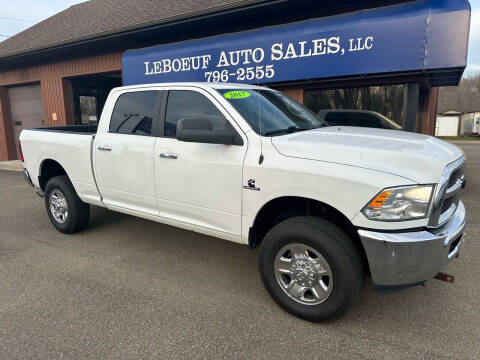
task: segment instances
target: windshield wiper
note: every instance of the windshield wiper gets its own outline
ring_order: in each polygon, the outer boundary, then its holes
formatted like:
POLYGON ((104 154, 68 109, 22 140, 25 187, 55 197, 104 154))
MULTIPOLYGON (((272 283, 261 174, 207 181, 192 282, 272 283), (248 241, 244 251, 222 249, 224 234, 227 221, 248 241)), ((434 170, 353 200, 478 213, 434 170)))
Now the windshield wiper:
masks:
POLYGON ((325 122, 319 125, 314 126, 310 129, 315 129, 320 128, 332 126, 331 124, 325 121, 325 122))
POLYGON ((264 133, 264 136, 270 136, 280 134, 289 134, 299 130, 299 128, 293 125, 287 128, 283 129, 274 130, 270 131, 264 133))
POLYGON ((313 126, 309 128, 300 128, 296 126, 292 125, 287 128, 283 129, 274 130, 264 133, 264 136, 268 136, 284 134, 290 134, 296 132, 305 131, 320 128, 332 126, 326 122, 319 125, 313 126))
POLYGON ((332 126, 328 124, 321 124, 319 125, 314 126, 307 128, 298 128, 293 132, 307 131, 320 128, 332 126))

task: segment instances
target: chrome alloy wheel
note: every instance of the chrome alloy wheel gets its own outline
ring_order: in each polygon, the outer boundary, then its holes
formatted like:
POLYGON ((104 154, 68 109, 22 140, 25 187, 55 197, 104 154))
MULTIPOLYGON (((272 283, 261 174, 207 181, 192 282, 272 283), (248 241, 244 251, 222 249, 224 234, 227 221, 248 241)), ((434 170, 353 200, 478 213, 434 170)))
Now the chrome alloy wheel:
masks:
POLYGON ((54 189, 50 194, 49 199, 50 210, 54 218, 58 223, 63 224, 67 222, 68 216, 68 206, 67 201, 64 194, 58 189, 54 189))
POLYGON ((321 303, 328 299, 333 288, 333 276, 329 265, 319 252, 304 244, 293 243, 282 247, 276 256, 274 264, 275 275, 279 285, 286 294, 292 299, 299 303, 306 305, 316 305, 321 303))

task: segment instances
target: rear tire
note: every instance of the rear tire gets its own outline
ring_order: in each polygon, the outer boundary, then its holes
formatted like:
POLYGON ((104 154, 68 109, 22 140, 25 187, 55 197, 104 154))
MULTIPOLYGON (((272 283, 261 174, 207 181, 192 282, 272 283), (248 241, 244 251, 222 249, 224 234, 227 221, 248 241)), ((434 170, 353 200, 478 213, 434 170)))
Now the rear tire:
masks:
POLYGON ((300 216, 285 220, 272 228, 266 235, 261 244, 259 259, 260 272, 264 285, 271 296, 283 309, 296 316, 312 322, 319 322, 340 316, 349 309, 359 296, 361 290, 364 273, 360 254, 355 245, 345 233, 333 224, 325 220, 309 216, 300 216))
POLYGON ((68 176, 64 175, 51 178, 46 185, 45 194, 45 202, 47 213, 53 225, 61 232, 67 234, 72 234, 84 230, 88 225, 90 212, 89 205, 83 202, 78 196, 68 176))

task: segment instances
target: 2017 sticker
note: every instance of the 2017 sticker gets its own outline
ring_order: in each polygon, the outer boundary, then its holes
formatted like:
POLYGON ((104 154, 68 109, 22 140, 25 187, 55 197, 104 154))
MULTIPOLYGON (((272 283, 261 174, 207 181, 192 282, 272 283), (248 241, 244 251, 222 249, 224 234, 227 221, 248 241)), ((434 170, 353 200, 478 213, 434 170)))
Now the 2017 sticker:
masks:
POLYGON ((231 91, 224 94, 224 97, 228 99, 241 99, 246 98, 251 96, 251 94, 249 92, 245 91, 241 91, 237 90, 239 91, 231 91))

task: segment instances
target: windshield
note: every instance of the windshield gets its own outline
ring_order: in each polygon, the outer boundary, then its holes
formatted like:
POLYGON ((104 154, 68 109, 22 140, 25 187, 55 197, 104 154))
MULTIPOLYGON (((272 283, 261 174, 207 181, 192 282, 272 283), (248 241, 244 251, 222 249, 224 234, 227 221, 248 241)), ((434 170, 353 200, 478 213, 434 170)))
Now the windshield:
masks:
POLYGON ((217 91, 235 108, 258 134, 266 136, 272 136, 283 135, 289 133, 327 126, 326 122, 317 117, 314 113, 294 100, 280 92, 272 90, 254 89, 218 89, 217 91))

